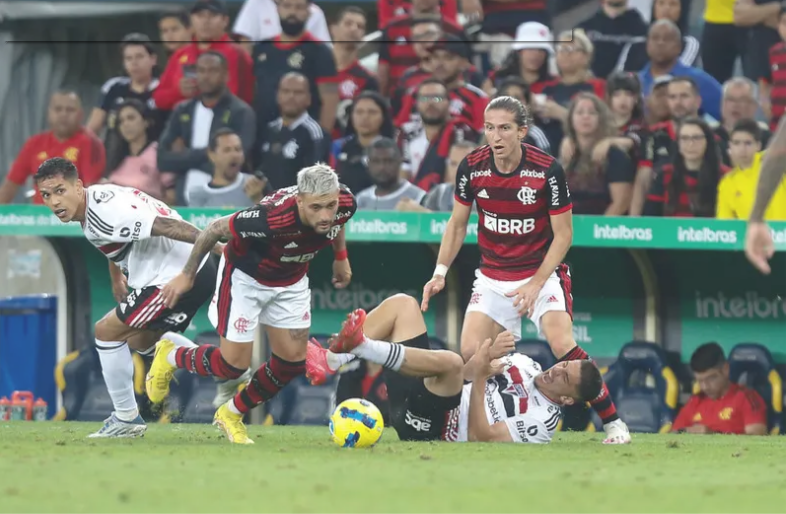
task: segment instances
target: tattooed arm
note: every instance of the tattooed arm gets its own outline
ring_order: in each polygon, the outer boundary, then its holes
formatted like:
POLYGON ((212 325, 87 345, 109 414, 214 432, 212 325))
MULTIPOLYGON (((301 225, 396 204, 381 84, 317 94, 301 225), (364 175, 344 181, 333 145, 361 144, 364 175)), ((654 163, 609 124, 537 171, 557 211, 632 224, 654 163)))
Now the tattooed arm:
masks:
POLYGON ((151 236, 162 236, 174 240, 194 244, 200 235, 200 230, 190 223, 174 218, 158 216, 154 221, 151 232, 151 236))
POLYGON ((200 265, 204 258, 215 246, 221 239, 228 239, 232 238, 232 233, 230 229, 230 215, 218 219, 210 223, 206 230, 200 233, 196 239, 191 253, 182 271, 183 274, 193 279, 195 277, 200 265))

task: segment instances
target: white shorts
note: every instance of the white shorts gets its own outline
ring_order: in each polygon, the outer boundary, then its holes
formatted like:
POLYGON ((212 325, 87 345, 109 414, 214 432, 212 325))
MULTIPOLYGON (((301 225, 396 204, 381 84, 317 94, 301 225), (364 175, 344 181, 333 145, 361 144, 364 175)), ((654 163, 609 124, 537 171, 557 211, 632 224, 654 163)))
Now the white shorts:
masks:
MULTIPOLYGON (((482 274, 481 270, 476 270, 476 278, 473 284, 473 291, 466 312, 480 312, 485 314, 514 335, 517 339, 521 338, 521 319, 517 310, 513 305, 514 298, 504 296, 530 280, 530 278, 518 281, 500 281, 491 279, 482 274)), ((532 315, 529 319, 535 324, 539 337, 543 337, 540 324, 541 318, 546 312, 553 311, 567 312, 572 318, 572 303, 570 270, 567 265, 561 264, 549 277, 540 292, 533 309, 532 315)))
POLYGON ((215 292, 208 311, 208 317, 220 335, 233 342, 252 342, 257 328, 259 324, 285 329, 308 329, 311 324, 311 292, 309 288, 309 278, 305 276, 293 285, 282 287, 265 286, 234 266, 227 270, 227 262, 222 255, 218 270, 215 292))

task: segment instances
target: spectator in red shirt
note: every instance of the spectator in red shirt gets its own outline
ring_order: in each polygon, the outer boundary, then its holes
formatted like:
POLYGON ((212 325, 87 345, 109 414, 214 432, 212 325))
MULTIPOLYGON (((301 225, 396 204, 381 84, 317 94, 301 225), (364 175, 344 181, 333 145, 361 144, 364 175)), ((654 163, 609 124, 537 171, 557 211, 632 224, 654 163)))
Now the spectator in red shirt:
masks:
POLYGON ((189 16, 187 12, 183 11, 176 11, 162 13, 158 19, 158 24, 160 39, 168 55, 170 55, 189 43, 192 39, 192 34, 189 16))
MULTIPOLYGON (((31 136, 24 144, 0 188, 0 204, 10 203, 14 198, 19 188, 27 182, 28 178, 36 173, 41 163, 52 157, 62 157, 74 163, 78 170, 80 180, 88 187, 101 179, 106 164, 105 151, 102 141, 82 126, 83 111, 80 99, 76 93, 67 91, 56 92, 51 98, 48 109, 48 123, 51 130, 31 136)), ((44 204, 37 191, 33 203, 44 204)))
POLYGON ((231 92, 250 105, 253 101, 254 84, 251 57, 235 43, 231 39, 226 32, 229 21, 228 11, 222 0, 200 0, 191 8, 191 21, 195 38, 191 43, 182 47, 171 56, 158 86, 153 95, 157 108, 164 111, 171 111, 178 102, 198 96, 196 80, 196 59, 203 53, 209 50, 213 50, 225 56, 229 67, 229 81, 228 86, 231 92))
POLYGON ((712 342, 699 346, 691 357, 690 365, 700 389, 700 393, 692 396, 688 402, 680 411, 672 427, 672 432, 684 432, 698 434, 716 433, 746 435, 767 435, 767 407, 760 395, 755 391, 731 382, 729 376, 729 366, 722 349, 717 343, 712 342))

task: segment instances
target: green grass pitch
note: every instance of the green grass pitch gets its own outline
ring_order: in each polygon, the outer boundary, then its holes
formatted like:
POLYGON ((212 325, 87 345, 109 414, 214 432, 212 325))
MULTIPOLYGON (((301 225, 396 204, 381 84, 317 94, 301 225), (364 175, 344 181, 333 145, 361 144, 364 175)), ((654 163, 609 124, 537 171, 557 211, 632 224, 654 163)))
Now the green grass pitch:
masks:
POLYGON ((250 427, 255 446, 232 446, 209 425, 151 425, 143 440, 88 440, 84 436, 99 427, 97 423, 5 422, 0 423, 0 512, 782 512, 786 505, 786 437, 765 437, 662 435, 634 435, 634 444, 625 447, 600 445, 601 433, 559 433, 552 445, 521 445, 400 442, 389 428, 380 443, 372 450, 340 449, 329 441, 327 427, 250 427))

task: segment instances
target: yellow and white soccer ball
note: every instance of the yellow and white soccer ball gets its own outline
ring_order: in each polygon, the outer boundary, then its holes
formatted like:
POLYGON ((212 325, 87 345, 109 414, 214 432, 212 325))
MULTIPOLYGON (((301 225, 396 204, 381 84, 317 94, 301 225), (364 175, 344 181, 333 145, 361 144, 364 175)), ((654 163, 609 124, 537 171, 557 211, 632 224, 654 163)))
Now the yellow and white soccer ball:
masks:
POLYGON ((366 448, 374 446, 379 440, 384 428, 383 417, 379 409, 372 403, 363 399, 354 398, 346 400, 337 406, 330 419, 329 426, 333 441, 341 447, 366 448))

